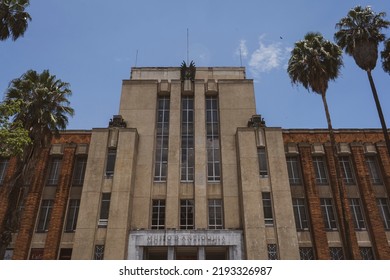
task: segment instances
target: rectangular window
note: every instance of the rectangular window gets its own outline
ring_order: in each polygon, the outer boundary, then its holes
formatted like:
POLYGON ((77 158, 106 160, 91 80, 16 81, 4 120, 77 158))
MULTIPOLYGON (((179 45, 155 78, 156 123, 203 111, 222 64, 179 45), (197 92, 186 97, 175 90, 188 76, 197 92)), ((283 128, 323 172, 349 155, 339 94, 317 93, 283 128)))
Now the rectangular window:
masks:
POLYGON ((58 185, 59 175, 60 175, 61 163, 61 158, 52 158, 50 163, 49 170, 49 174, 47 180, 47 185, 58 185))
POLYGON ((347 156, 341 156, 339 159, 339 161, 341 168, 342 173, 345 185, 346 184, 354 184, 355 182, 353 174, 352 164, 351 166, 350 158, 347 156))
POLYGON ((311 247, 300 247, 299 250, 300 256, 300 260, 313 260, 315 259, 314 256, 313 248, 311 247))
POLYGON ((0 184, 1 186, 4 182, 5 176, 6 176, 6 172, 8 164, 8 159, 0 158, 0 184))
POLYGON ((287 164, 288 173, 289 177, 289 181, 291 185, 297 185, 301 184, 301 175, 299 166, 299 162, 298 157, 294 156, 289 156, 286 158, 287 164))
POLYGON ((262 177, 266 177, 268 174, 267 160, 266 151, 265 147, 258 147, 257 149, 259 165, 259 175, 262 177))
POLYGON ((194 98, 192 97, 186 96, 182 98, 182 109, 181 132, 181 181, 188 182, 192 182, 194 179, 194 98))
POLYGON ((332 203, 332 199, 330 198, 322 198, 320 199, 322 212, 324 221, 325 229, 328 230, 337 230, 337 225, 335 217, 334 210, 332 203))
POLYGON ((308 221, 306 211, 305 199, 303 198, 293 198, 293 206, 295 221, 297 230, 300 231, 304 230, 308 230, 308 221))
POLYGON ((375 259, 373 251, 371 247, 359 247, 360 253, 363 261, 364 260, 373 260, 375 259))
POLYGON ((94 258, 94 260, 103 260, 104 258, 104 245, 95 245, 94 258))
POLYGON ((220 155, 219 132, 219 127, 218 104, 218 98, 209 96, 206 99, 206 138, 207 160, 207 174, 209 182, 216 182, 220 181, 220 155))
POLYGON ((60 249, 59 260, 71 260, 72 252, 72 248, 62 248, 60 249))
POLYGON ((67 215, 66 222, 65 231, 67 232, 71 232, 75 231, 77 223, 78 214, 79 212, 80 200, 78 199, 70 199, 69 202, 67 215))
POLYGON ((29 259, 32 260, 42 260, 43 258, 44 248, 31 248, 30 253, 29 259))
POLYGON ((49 224, 53 206, 54 202, 53 200, 42 200, 40 210, 38 223, 36 231, 39 232, 46 232, 48 229, 49 224))
POLYGON ((113 176, 115 167, 116 157, 117 152, 116 149, 108 149, 107 154, 106 170, 105 172, 107 177, 109 177, 113 176))
POLYGON ((180 203, 180 229, 194 229, 194 201, 192 200, 181 200, 180 203))
POLYGON ((267 244, 268 256, 268 260, 278 260, 278 258, 277 245, 275 244, 267 244))
POLYGON ((83 185, 86 167, 87 162, 87 158, 85 157, 77 157, 75 163, 74 167, 73 174, 72 184, 75 186, 79 186, 83 185))
POLYGON ((165 227, 165 200, 153 200, 152 203, 152 212, 151 229, 164 229, 165 227))
POLYGON ((356 230, 364 230, 366 229, 365 224, 363 213, 363 212, 361 208, 360 199, 356 198, 350 198, 349 201, 350 208, 354 224, 356 230))
POLYGON ((167 96, 159 96, 158 99, 157 117, 156 138, 155 164, 154 181, 166 181, 167 174, 168 158, 169 125, 170 105, 170 98, 167 96))
POLYGON ((377 203, 379 210, 380 214, 384 223, 384 226, 386 230, 390 230, 390 209, 388 201, 386 198, 379 198, 377 199, 377 203))
POLYGON ((374 184, 382 184, 381 174, 380 170, 376 156, 367 156, 366 158, 366 162, 369 170, 371 181, 374 184))
POLYGON ((270 192, 262 192, 262 198, 264 215, 264 219, 265 225, 272 226, 274 223, 273 218, 273 214, 271 197, 270 192))
POLYGON ((208 216, 209 214, 208 221, 208 228, 211 229, 223 229, 223 219, 222 204, 222 200, 218 199, 212 199, 208 200, 208 216))
POLYGON ((100 210, 100 214, 98 223, 98 227, 107 227, 108 223, 109 212, 110 204, 111 193, 102 193, 101 203, 100 210))
POLYGON ((329 250, 330 252, 331 260, 343 260, 344 258, 343 249, 340 247, 330 247, 329 250))
POLYGON ((320 185, 324 185, 328 184, 328 178, 326 165, 324 161, 324 157, 320 156, 316 156, 314 157, 313 158, 313 163, 316 176, 316 183, 320 185))

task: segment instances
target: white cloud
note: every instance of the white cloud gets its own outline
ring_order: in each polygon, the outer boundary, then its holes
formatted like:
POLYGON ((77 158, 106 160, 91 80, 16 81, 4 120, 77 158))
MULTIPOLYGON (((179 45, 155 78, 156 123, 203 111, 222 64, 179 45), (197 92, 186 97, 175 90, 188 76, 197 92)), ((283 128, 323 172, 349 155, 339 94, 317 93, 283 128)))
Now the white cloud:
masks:
POLYGON ((273 43, 267 44, 263 42, 264 35, 262 35, 259 40, 259 47, 252 53, 248 64, 251 71, 256 78, 262 73, 270 72, 271 70, 278 69, 282 67, 286 64, 286 60, 289 52, 289 48, 283 47, 281 43, 273 43))

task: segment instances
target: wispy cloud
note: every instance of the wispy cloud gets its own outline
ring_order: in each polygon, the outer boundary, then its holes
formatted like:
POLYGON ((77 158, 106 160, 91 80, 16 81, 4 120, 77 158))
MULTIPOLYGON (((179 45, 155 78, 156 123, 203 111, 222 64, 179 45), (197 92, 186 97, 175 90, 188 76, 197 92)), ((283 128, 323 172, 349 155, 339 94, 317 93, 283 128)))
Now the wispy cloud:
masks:
POLYGON ((275 69, 278 69, 285 66, 288 56, 290 49, 285 47, 280 43, 272 43, 266 44, 264 41, 264 35, 261 35, 259 41, 259 46, 251 55, 249 62, 248 61, 249 68, 253 75, 258 78, 261 73, 266 73, 271 71, 275 69))
POLYGON ((247 58, 248 54, 248 49, 246 44, 246 40, 242 40, 244 39, 240 40, 239 46, 236 50, 235 54, 238 56, 240 56, 240 58, 245 59, 247 58))

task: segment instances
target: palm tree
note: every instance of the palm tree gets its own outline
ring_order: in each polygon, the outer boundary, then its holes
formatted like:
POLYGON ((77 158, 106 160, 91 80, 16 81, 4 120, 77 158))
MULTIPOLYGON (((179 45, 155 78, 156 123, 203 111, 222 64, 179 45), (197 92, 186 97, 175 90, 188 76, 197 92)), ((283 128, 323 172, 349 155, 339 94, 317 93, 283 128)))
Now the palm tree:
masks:
POLYGON ((345 256, 348 260, 354 257, 353 256, 349 238, 350 226, 345 212, 346 206, 344 197, 344 185, 338 160, 336 143, 326 98, 326 94, 329 81, 334 80, 339 76, 341 66, 343 65, 342 58, 342 50, 336 45, 329 41, 324 39, 320 33, 314 33, 310 32, 305 35, 303 40, 296 42, 294 48, 291 52, 291 56, 288 63, 287 71, 293 84, 302 84, 308 90, 321 95, 326 116, 332 150, 332 154, 336 167, 336 181, 335 192, 340 196, 341 207, 337 208, 343 212, 339 216, 344 229, 341 233, 343 241, 345 256))
POLYGON ((388 132, 378 96, 371 72, 375 68, 378 57, 378 47, 379 43, 385 40, 385 35, 381 31, 382 28, 389 28, 390 22, 383 18, 387 15, 383 12, 377 14, 368 6, 364 8, 357 6, 348 12, 347 16, 341 19, 336 25, 336 29, 338 29, 334 36, 336 42, 347 54, 352 56, 359 67, 367 72, 368 77, 375 102, 380 120, 385 140, 389 155, 390 155, 390 142, 388 132))
POLYGON ((71 95, 69 84, 57 79, 55 75, 51 75, 47 69, 40 74, 33 70, 29 70, 19 78, 12 80, 6 92, 5 103, 10 103, 17 102, 21 103, 20 109, 14 116, 13 121, 21 123, 28 132, 31 143, 25 150, 23 154, 17 157, 15 172, 8 185, 8 206, 5 218, 0 225, 0 259, 4 257, 5 250, 11 240, 12 233, 16 231, 19 225, 20 211, 21 211, 17 201, 21 201, 20 194, 23 193, 24 198, 28 194, 29 188, 29 184, 32 180, 33 172, 43 148, 48 147, 53 136, 58 135, 59 131, 65 129, 68 122, 68 116, 73 116, 74 110, 70 107, 70 103, 68 99, 71 95))
POLYGON ((28 21, 31 21, 31 17, 25 10, 28 5, 29 7, 29 0, 2 0, 0 3, 0 40, 4 41, 11 36, 14 41, 24 34, 28 26, 28 21))
POLYGON ((384 71, 390 74, 390 39, 389 39, 384 42, 384 49, 381 53, 382 62, 382 66, 384 71))

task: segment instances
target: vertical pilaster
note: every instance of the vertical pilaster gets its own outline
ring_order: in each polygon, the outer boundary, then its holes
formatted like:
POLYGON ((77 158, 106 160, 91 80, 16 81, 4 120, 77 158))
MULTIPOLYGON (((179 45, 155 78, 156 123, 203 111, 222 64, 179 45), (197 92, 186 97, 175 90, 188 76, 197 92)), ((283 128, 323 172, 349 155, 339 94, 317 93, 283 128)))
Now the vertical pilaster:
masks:
POLYGON ((379 161, 384 184, 386 188, 387 192, 387 196, 390 197, 390 159, 386 146, 383 142, 376 144, 377 148, 379 161))

